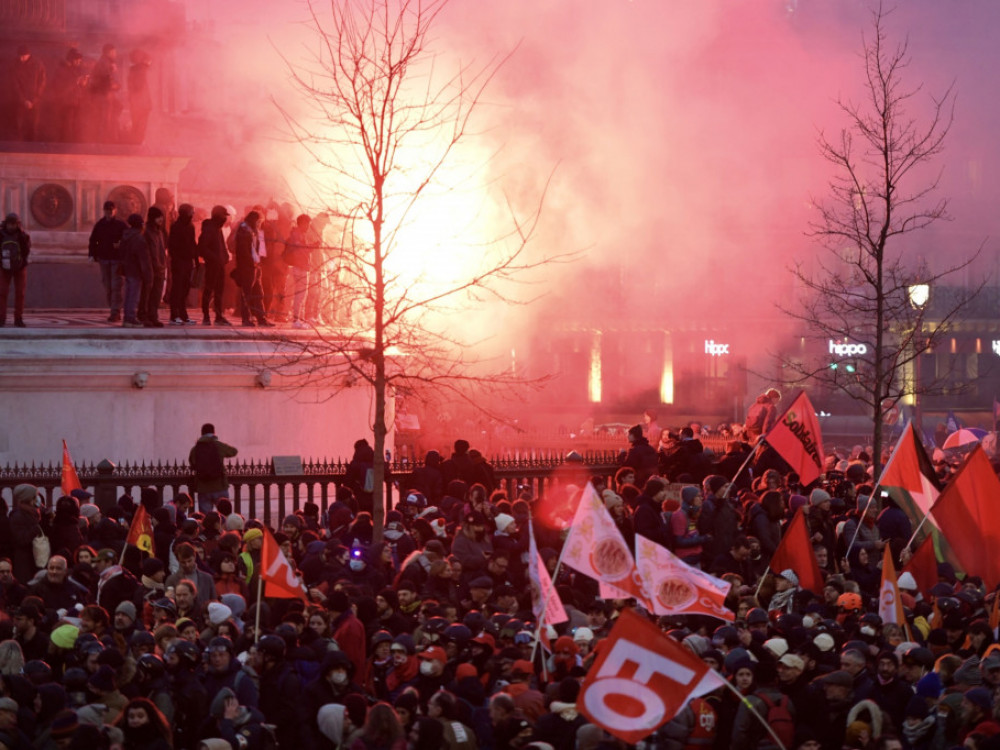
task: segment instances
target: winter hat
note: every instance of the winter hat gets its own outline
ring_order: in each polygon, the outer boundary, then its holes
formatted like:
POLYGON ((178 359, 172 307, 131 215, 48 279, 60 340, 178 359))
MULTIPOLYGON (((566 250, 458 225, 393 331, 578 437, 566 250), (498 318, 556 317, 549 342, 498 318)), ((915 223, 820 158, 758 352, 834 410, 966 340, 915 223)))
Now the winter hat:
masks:
POLYGON ((783 578, 790 582, 793 586, 798 587, 799 585, 799 578, 795 572, 791 569, 784 569, 779 575, 783 578))
POLYGON ((835 639, 828 633, 823 632, 817 635, 812 641, 821 652, 831 652, 835 646, 835 639))
POLYGON ((809 497, 809 501, 812 506, 816 506, 826 502, 831 501, 831 495, 827 492, 819 488, 815 488, 811 493, 809 497))
POLYGON ((244 518, 235 512, 228 515, 226 519, 225 527, 227 531, 238 531, 242 532, 244 527, 244 518))
POLYGON ((788 651, 788 642, 783 638, 777 637, 779 638, 772 638, 764 642, 763 646, 777 658, 784 656, 788 651))
POLYGON ((76 640, 79 635, 79 629, 75 626, 69 624, 65 624, 59 626, 52 631, 50 638, 52 642, 57 648, 66 649, 71 649, 74 647, 76 640))
POLYGON ((232 616, 232 611, 229 607, 222 603, 213 601, 208 604, 207 610, 209 622, 213 625, 218 625, 224 622, 232 616))
POLYGON ((51 724, 50 735, 53 739, 71 738, 79 729, 80 723, 79 718, 76 712, 70 709, 64 709, 56 714, 51 724))
POLYGON ((607 509, 610 510, 623 505, 623 500, 620 495, 619 495, 609 488, 602 491, 602 498, 607 509))
POLYGON ((954 683, 972 686, 978 686, 982 684, 982 675, 979 666, 979 658, 976 656, 972 656, 964 662, 954 673, 954 683))
POLYGON ((750 652, 740 646, 729 651, 724 660, 724 669, 727 674, 731 675, 740 669, 746 667, 751 669, 755 669, 755 663, 750 652))
POLYGON ((243 542, 247 543, 255 539, 263 537, 263 531, 258 528, 251 528, 246 531, 243 535, 243 542))
POLYGON ((103 665, 88 679, 88 684, 91 688, 101 692, 111 692, 116 689, 114 669, 107 665, 103 665))
POLYGON ((38 496, 39 492, 38 487, 26 483, 17 485, 13 491, 13 501, 15 506, 23 502, 34 502, 38 496))
POLYGON ((8 697, 0 697, 0 711, 7 711, 16 712, 20 709, 16 701, 8 697))
POLYGON ((515 522, 514 518, 508 514, 500 513, 494 517, 494 520, 497 530, 502 533, 506 532, 509 526, 515 522))
POLYGON ((942 683, 940 677, 937 672, 929 672, 920 679, 916 685, 916 695, 924 698, 928 698, 936 701, 940 696, 943 689, 942 683))
POLYGON ((124 613, 133 621, 136 619, 137 613, 135 605, 130 601, 124 600, 115 608, 115 613, 124 613))
POLYGON ((791 514, 792 514, 800 508, 808 504, 809 499, 802 495, 798 494, 792 494, 789 499, 789 507, 791 514))
POLYGON ((990 690, 986 688, 978 687, 965 691, 964 698, 974 705, 977 706, 987 713, 992 709, 992 694, 990 690))
POLYGON ((141 562, 141 572, 143 576, 151 578, 160 572, 164 571, 165 567, 162 561, 157 558, 147 558, 141 562))
POLYGON ((853 747, 864 747, 859 743, 863 735, 871 735, 871 727, 868 723, 857 720, 848 725, 845 735, 845 740, 846 746, 853 747))
POLYGON ((357 693, 351 693, 344 696, 343 700, 345 708, 345 713, 355 727, 360 727, 364 725, 367 714, 367 701, 363 696, 357 693))
POLYGON ((900 589, 911 591, 916 591, 918 587, 912 573, 906 571, 899 576, 897 584, 900 589))
POLYGON ((637 424, 628 429, 628 434, 627 432, 628 437, 634 440, 642 437, 643 432, 641 425, 637 424))
POLYGON ((80 515, 85 518, 91 519, 100 514, 100 509, 94 504, 87 503, 80 506, 80 515))
POLYGON ((237 618, 241 617, 247 608, 246 601, 240 594, 232 593, 227 593, 220 597, 221 602, 230 609, 232 616, 237 618))
POLYGON ((235 698, 236 696, 233 690, 228 687, 222 687, 211 702, 210 711, 210 715, 217 719, 222 718, 225 708, 225 701, 229 698, 235 698))
POLYGON ((800 656, 790 653, 785 653, 778 661, 778 663, 787 667, 802 670, 805 668, 805 662, 800 656))

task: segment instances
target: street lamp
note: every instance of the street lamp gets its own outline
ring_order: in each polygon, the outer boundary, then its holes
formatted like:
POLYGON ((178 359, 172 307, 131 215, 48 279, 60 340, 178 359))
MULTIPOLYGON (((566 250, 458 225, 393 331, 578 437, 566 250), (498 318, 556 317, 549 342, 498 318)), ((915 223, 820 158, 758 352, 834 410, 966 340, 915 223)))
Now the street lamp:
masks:
POLYGON ((913 340, 914 348, 914 381, 913 394, 914 420, 918 430, 922 431, 921 397, 920 393, 921 383, 921 350, 922 342, 920 338, 922 332, 923 322, 922 311, 929 300, 930 290, 929 283, 917 283, 910 285, 907 289, 909 302, 914 309, 918 311, 913 340))

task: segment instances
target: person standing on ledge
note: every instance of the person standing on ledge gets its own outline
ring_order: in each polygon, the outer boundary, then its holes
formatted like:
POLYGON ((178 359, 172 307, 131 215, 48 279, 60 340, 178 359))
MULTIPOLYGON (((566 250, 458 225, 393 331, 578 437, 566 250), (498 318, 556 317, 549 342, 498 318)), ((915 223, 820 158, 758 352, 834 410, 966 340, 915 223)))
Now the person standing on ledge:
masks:
POLYGON ((5 326, 9 288, 12 281, 14 285, 14 324, 18 327, 25 327, 23 316, 25 299, 26 271, 30 249, 30 236, 22 229, 19 217, 16 213, 8 213, 0 227, 0 326, 5 326))
POLYGON ((108 322, 120 322, 121 316, 124 278, 120 272, 121 259, 120 252, 120 244, 127 224, 116 216, 116 204, 112 201, 106 201, 103 205, 103 217, 95 223, 89 241, 89 257, 100 264, 101 278, 110 312, 108 322))
POLYGON ((238 452, 236 448, 220 441, 215 434, 214 424, 206 423, 201 427, 201 436, 191 450, 189 456, 189 463, 194 473, 193 489, 197 494, 197 500, 200 512, 205 513, 213 511, 217 500, 229 496, 229 485, 225 470, 224 459, 237 456, 238 452))

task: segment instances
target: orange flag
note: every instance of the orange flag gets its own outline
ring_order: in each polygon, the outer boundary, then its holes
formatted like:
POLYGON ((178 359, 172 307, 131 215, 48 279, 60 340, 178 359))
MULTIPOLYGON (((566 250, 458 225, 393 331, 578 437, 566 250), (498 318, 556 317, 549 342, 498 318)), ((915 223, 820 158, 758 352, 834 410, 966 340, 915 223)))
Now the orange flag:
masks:
POLYGON ((781 456, 799 475, 803 486, 810 484, 824 471, 824 457, 819 423, 813 407, 804 391, 796 397, 780 419, 763 439, 778 452, 781 456))
POLYGON ((808 590, 818 595, 823 592, 824 582, 810 538, 804 513, 800 508, 795 514, 770 562, 770 569, 778 574, 787 569, 793 570, 798 576, 801 588, 808 590))
POLYGON ((591 721, 625 742, 633 744, 648 736, 679 713, 688 701, 724 685, 722 677, 684 646, 667 636, 655 625, 629 608, 621 613, 582 684, 576 704, 578 710, 591 721))
POLYGON ((126 543, 135 546, 151 555, 153 554, 153 530, 150 518, 144 506, 140 504, 132 520, 127 538, 126 543))
POLYGON ((66 441, 63 438, 62 443, 63 452, 62 452, 61 488, 63 495, 68 495, 75 489, 82 489, 82 485, 71 459, 66 441))
POLYGON ((1000 543, 1000 482, 982 446, 978 444, 942 492, 930 511, 931 519, 944 536, 962 568, 970 574, 981 576, 988 589, 994 589, 1000 581, 1000 557, 997 553, 1000 543))
POLYGON ((264 540, 261 555, 261 578, 264 582, 264 596, 276 598, 300 598, 308 603, 308 595, 305 588, 269 530, 265 526, 263 530, 264 540))
POLYGON ((908 563, 902 568, 902 572, 909 572, 913 577, 919 590, 924 596, 929 598, 930 589, 939 581, 937 569, 938 562, 934 547, 934 540, 932 535, 928 535, 919 545, 908 563))
POLYGON ((882 572, 882 578, 879 601, 879 615, 884 623, 894 623, 904 625, 906 621, 898 585, 898 581, 892 557, 890 545, 887 544, 884 549, 882 572))

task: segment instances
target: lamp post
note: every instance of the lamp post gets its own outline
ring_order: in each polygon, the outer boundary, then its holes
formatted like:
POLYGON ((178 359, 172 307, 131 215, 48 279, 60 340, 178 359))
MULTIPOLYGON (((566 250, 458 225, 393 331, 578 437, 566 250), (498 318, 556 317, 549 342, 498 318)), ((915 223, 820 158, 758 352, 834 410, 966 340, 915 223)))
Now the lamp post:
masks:
POLYGON ((928 283, 915 283, 907 287, 909 303, 918 313, 913 336, 914 352, 914 380, 913 389, 914 421, 920 434, 922 435, 921 389, 921 356, 923 317, 923 310, 929 300, 930 288, 928 283))

